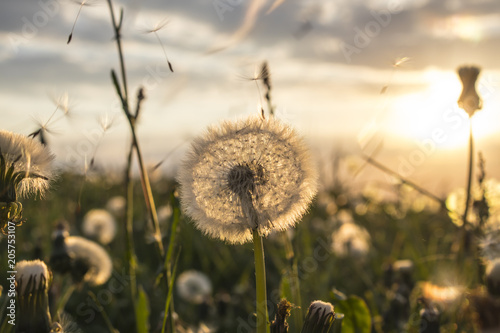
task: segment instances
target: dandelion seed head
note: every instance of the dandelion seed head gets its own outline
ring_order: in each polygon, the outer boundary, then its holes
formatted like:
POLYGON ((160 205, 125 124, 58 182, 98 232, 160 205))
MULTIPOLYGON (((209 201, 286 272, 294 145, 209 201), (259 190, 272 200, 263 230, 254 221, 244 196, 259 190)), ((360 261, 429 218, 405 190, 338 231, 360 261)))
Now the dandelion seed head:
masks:
POLYGON ((110 256, 101 246, 94 242, 78 236, 70 236, 65 239, 65 243, 68 254, 71 258, 73 266, 78 269, 71 272, 73 274, 81 273, 83 275, 82 280, 92 285, 102 285, 108 280, 112 272, 112 262, 110 256))
POLYGON ((18 290, 22 296, 39 290, 48 290, 49 283, 51 276, 49 271, 46 265, 43 261, 39 260, 28 261, 24 260, 16 263, 16 267, 15 269, 17 272, 16 277, 16 281, 19 287, 20 285, 22 290, 18 290), (27 291, 26 288, 30 288, 27 291))
POLYGON ((109 244, 114 238, 117 230, 115 218, 107 211, 103 209, 92 209, 86 213, 83 219, 82 230, 83 234, 88 237, 95 239, 102 244, 109 244))
POLYGON ((0 130, 0 174, 6 175, 9 168, 13 168, 13 174, 18 175, 17 179, 7 180, 6 183, 0 183, 0 201, 8 202, 17 200, 17 195, 25 197, 31 194, 39 194, 41 197, 49 187, 50 183, 54 176, 54 174, 51 163, 55 159, 49 149, 36 140, 22 135, 3 130, 0 130), (2 186, 11 187, 10 191, 2 186))
POLYGON ((181 187, 181 201, 183 209, 194 221, 196 227, 208 235, 232 243, 244 243, 252 240, 252 229, 257 228, 260 234, 265 236, 274 230, 285 230, 294 225, 306 211, 310 202, 316 193, 316 172, 312 165, 309 154, 303 142, 292 128, 274 119, 264 119, 257 117, 251 117, 245 120, 234 122, 225 122, 216 127, 210 127, 204 135, 194 140, 188 156, 183 162, 179 176, 181 187), (252 219, 248 214, 255 214, 252 219))
POLYGON ((115 196, 111 198, 110 198, 106 204, 106 210, 107 210, 112 214, 119 217, 124 215, 126 206, 126 199, 122 196, 115 196))
POLYGON ((343 257, 349 256, 358 257, 364 257, 368 253, 370 246, 370 235, 366 229, 353 223, 345 223, 340 226, 340 228, 332 234, 332 249, 338 256, 343 257))
POLYGON ((179 275, 176 282, 177 291, 180 297, 189 302, 196 304, 200 304, 204 301, 211 295, 212 291, 212 284, 209 278, 203 273, 198 271, 192 270, 188 270, 179 275))

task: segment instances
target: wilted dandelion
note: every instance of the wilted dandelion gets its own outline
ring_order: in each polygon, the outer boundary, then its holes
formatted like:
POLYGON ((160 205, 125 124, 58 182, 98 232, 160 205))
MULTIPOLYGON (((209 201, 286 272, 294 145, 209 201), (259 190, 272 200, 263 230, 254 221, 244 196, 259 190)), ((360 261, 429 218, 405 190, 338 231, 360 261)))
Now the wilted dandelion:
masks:
POLYGON ((83 234, 88 237, 95 239, 102 244, 109 244, 114 238, 116 234, 116 222, 114 218, 108 211, 101 209, 92 209, 86 213, 83 219, 82 230, 83 234))
POLYGON ((48 291, 51 278, 51 274, 44 262, 39 260, 31 261, 19 261, 16 265, 16 294, 18 305, 18 314, 16 332, 47 332, 50 330, 51 320, 48 302, 48 291))
POLYGON ((2 230, 8 221, 22 222, 22 206, 18 201, 19 196, 27 196, 31 194, 38 194, 42 196, 48 188, 53 176, 52 162, 54 157, 48 149, 40 143, 30 138, 21 135, 6 131, 0 129, 0 219, 2 230))
POLYGON ((340 226, 340 228, 332 234, 332 249, 335 253, 337 255, 341 257, 351 256, 356 257, 364 257, 368 253, 370 246, 370 235, 366 229, 353 223, 345 223, 340 226))
POLYGON ((179 177, 181 185, 181 200, 184 211, 193 218, 196 227, 208 235, 232 243, 244 243, 252 240, 252 230, 257 229, 260 235, 266 235, 273 230, 285 230, 294 225, 304 213, 316 192, 316 175, 310 161, 309 155, 302 141, 291 128, 273 119, 265 120, 255 117, 232 123, 227 121, 220 126, 209 128, 205 135, 195 140, 187 159, 183 163, 179 177))
POLYGON ((56 231, 50 260, 51 266, 54 270, 62 274, 69 272, 76 283, 86 282, 92 285, 102 285, 108 280, 112 272, 112 262, 110 257, 106 251, 101 246, 94 242, 78 236, 69 236, 62 226, 56 231))
POLYGON ((473 66, 463 66, 457 70, 459 77, 462 82, 463 88, 462 92, 458 100, 459 107, 466 111, 470 118, 474 115, 476 111, 482 109, 482 102, 476 90, 476 83, 478 76, 480 72, 480 68, 473 66))
POLYGON ((196 304, 200 304, 207 300, 211 296, 212 292, 212 284, 208 276, 201 272, 193 270, 189 270, 184 272, 177 277, 176 284, 177 291, 180 297, 189 302, 196 304))

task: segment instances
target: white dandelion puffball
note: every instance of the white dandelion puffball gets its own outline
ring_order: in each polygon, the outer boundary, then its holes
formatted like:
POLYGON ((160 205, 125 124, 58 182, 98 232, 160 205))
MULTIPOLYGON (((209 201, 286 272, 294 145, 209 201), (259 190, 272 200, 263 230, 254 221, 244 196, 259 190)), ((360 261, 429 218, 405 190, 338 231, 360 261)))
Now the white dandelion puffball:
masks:
POLYGON ((338 256, 343 257, 347 256, 362 257, 368 253, 370 246, 370 236, 368 232, 365 228, 353 223, 343 223, 339 229, 332 234, 332 249, 338 256))
POLYGON ((36 140, 22 135, 3 130, 0 131, 0 202, 10 202, 17 201, 17 195, 23 196, 27 196, 31 194, 38 194, 43 195, 48 188, 54 175, 52 167, 53 156, 49 149, 36 140))
POLYGON ((113 240, 115 236, 117 231, 116 222, 114 218, 108 211, 101 209, 92 209, 86 213, 83 219, 82 230, 83 234, 98 241, 102 244, 109 244, 113 240))
POLYGON ((15 270, 17 271, 16 278, 17 285, 21 286, 21 290, 18 290, 22 296, 37 290, 48 290, 48 287, 51 276, 49 271, 46 265, 43 261, 39 260, 28 261, 24 260, 16 263, 15 270), (26 294, 26 289, 30 284, 30 286, 26 294), (30 278, 31 280, 31 286, 30 283, 30 278))
POLYGON ((78 236, 70 236, 65 238, 65 243, 68 254, 73 262, 78 264, 81 268, 83 265, 86 271, 82 280, 92 285, 102 285, 109 279, 112 273, 112 262, 110 257, 103 247, 94 242, 78 236))
POLYGON ((231 243, 244 243, 252 240, 252 230, 257 229, 260 235, 265 236, 274 230, 285 230, 294 225, 306 211, 317 190, 316 173, 305 145, 302 140, 292 128, 274 119, 262 119, 255 116, 236 122, 224 122, 219 126, 209 127, 204 135, 195 139, 188 155, 180 168, 179 179, 181 186, 181 202, 184 212, 193 219, 196 227, 209 236, 231 243))
POLYGON ((106 209, 112 214, 119 217, 124 215, 125 214, 126 204, 126 200, 127 199, 122 196, 115 196, 111 198, 110 198, 106 204, 106 209))
POLYGON ((196 304, 200 304, 210 296, 212 292, 212 285, 210 280, 204 273, 194 270, 188 270, 179 275, 176 281, 177 291, 180 297, 189 302, 196 304))

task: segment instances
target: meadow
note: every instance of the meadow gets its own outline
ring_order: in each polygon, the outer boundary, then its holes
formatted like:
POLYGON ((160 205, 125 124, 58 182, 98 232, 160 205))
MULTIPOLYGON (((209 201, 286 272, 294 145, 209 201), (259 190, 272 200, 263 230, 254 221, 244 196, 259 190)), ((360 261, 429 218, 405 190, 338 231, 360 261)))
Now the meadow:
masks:
MULTIPOLYGON (((143 87, 129 89, 121 34, 123 15, 108 1, 119 61, 117 70, 111 69, 110 81, 130 131, 130 147, 122 168, 109 169, 90 156, 82 173, 69 169, 55 170, 45 126, 27 136, 0 130, 0 255, 2 259, 0 305, 0 333, 98 332, 256 332, 260 333, 309 332, 339 333, 442 332, 500 332, 500 183, 485 172, 490 157, 477 152, 471 125, 467 151, 464 148, 464 188, 440 197, 376 160, 379 147, 358 156, 337 154, 329 169, 317 164, 300 134, 278 118, 272 98, 272 70, 265 61, 254 78, 262 103, 255 115, 237 121, 227 120, 213 126, 193 140, 187 155, 177 162, 177 175, 171 178, 160 172, 160 164, 150 168, 142 153, 137 127, 146 95, 143 87), (369 170, 387 175, 388 182, 369 181, 361 188, 353 186, 358 173, 369 170)), ((482 100, 475 88, 480 69, 474 66, 459 67, 457 78, 464 88, 457 102, 469 121, 482 109, 482 100)), ((170 72, 175 70, 159 37, 170 72)), ((58 105, 55 112, 64 111, 64 105, 58 105)), ((149 31, 156 34, 161 25, 149 31)), ((67 44, 74 38, 71 31, 67 44)))

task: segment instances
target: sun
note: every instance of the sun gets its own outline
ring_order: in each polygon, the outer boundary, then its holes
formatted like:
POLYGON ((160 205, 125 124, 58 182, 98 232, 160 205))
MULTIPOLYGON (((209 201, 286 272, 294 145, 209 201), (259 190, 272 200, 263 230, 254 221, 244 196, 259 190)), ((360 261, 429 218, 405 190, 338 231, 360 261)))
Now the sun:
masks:
MULTIPOLYGON (((489 118, 489 110, 496 107, 486 102, 483 109, 475 114, 470 121, 466 112, 458 107, 457 101, 462 89, 461 83, 455 73, 434 70, 430 70, 424 73, 424 78, 428 84, 426 89, 418 92, 402 95, 394 99, 390 114, 387 119, 387 130, 389 134, 420 142, 432 140, 438 149, 458 149, 466 146, 469 138, 469 130, 471 120, 475 138, 479 140, 499 131, 498 125, 489 118)), ((484 87, 479 79, 478 87, 484 87)))

